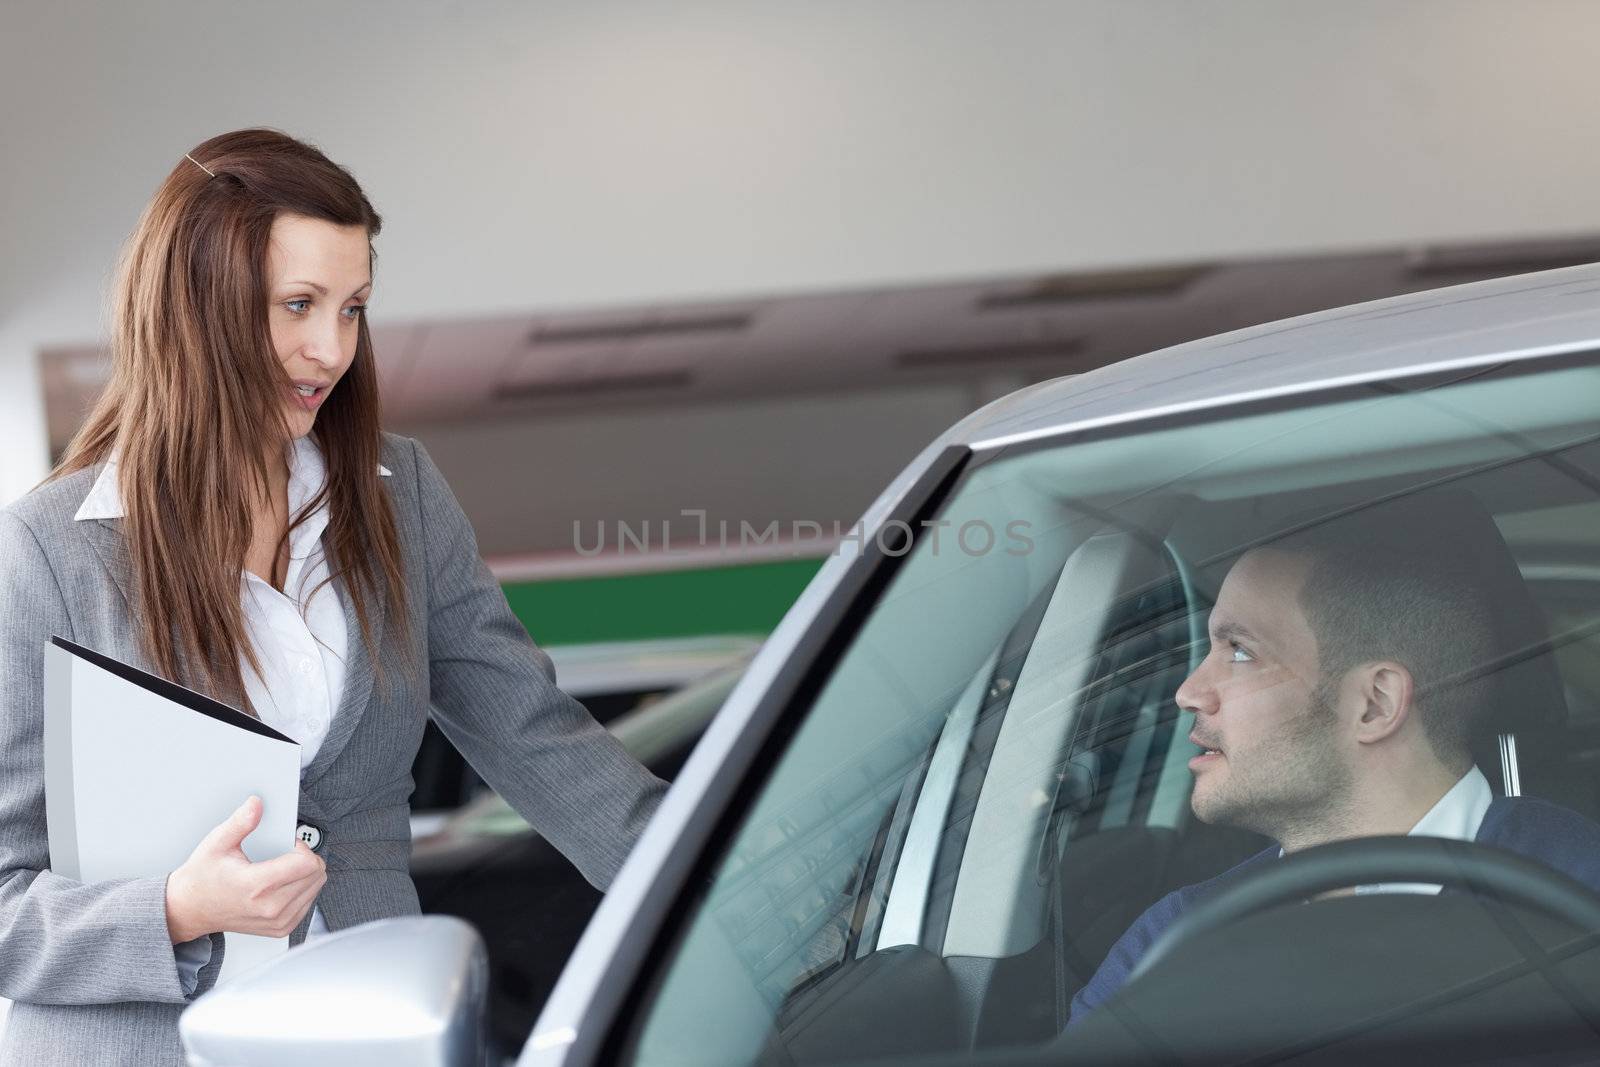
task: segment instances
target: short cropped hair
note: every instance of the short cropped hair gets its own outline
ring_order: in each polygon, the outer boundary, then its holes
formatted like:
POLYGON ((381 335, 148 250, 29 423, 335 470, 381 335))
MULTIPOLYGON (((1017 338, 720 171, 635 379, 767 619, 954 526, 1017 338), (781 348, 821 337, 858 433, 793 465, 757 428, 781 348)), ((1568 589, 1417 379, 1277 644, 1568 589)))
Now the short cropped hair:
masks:
POLYGON ((1331 686, 1351 668, 1382 659, 1401 663, 1413 677, 1413 705, 1437 759, 1451 766, 1471 758, 1471 746, 1483 733, 1496 708, 1499 689, 1492 663, 1498 651, 1494 620, 1494 585, 1483 565, 1484 547, 1466 530, 1415 525, 1415 511, 1377 508, 1318 522, 1263 547, 1309 558, 1309 568, 1299 599, 1316 640, 1323 684, 1331 686))

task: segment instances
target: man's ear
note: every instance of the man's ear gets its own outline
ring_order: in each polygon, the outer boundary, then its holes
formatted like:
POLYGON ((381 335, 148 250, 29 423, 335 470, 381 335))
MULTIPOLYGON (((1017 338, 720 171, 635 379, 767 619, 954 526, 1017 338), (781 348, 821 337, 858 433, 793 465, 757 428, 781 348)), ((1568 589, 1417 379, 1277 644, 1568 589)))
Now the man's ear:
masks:
POLYGON ((1414 681, 1408 669, 1395 661, 1378 661, 1356 668, 1354 680, 1362 705, 1356 724, 1356 737, 1359 742, 1372 743, 1391 737, 1403 726, 1413 711, 1414 681))

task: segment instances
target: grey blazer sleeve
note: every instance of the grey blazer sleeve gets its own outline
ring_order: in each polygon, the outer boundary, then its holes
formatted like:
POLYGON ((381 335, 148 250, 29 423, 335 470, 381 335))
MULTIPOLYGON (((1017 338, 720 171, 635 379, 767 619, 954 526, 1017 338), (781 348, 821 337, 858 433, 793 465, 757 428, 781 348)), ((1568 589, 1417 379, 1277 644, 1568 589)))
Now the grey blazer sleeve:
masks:
POLYGON ((56 876, 49 869, 42 754, 43 648, 50 635, 73 636, 66 602, 43 550, 31 528, 14 512, 0 512, 0 997, 40 1004, 90 1004, 125 1001, 185 1002, 213 985, 223 956, 220 935, 212 935, 211 963, 200 970, 193 992, 186 996, 165 919, 165 878, 124 879, 91 884, 56 876))
POLYGON ((485 779, 599 889, 609 885, 667 787, 638 762, 576 700, 557 687, 551 658, 537 647, 510 608, 501 587, 480 558, 471 526, 443 477, 421 446, 413 441, 427 572, 427 629, 433 715, 443 731, 485 779))

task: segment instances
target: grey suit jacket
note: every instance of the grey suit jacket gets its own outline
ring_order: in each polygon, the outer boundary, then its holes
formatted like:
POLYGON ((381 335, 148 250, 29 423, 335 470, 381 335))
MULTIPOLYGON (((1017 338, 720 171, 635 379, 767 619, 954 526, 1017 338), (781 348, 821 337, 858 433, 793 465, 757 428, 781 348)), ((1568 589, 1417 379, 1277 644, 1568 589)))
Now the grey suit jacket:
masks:
MULTIPOLYGON (((377 617, 379 681, 345 597, 351 641, 345 689, 325 743, 302 777, 299 816, 321 828, 328 880, 317 901, 331 930, 419 910, 408 871, 410 770, 429 713, 480 773, 599 888, 609 883, 656 806, 666 786, 637 763, 576 701, 556 687, 551 659, 530 640, 478 553, 472 529, 439 471, 416 441, 385 434, 382 453, 401 542, 409 601, 408 639, 381 608, 377 617), (408 676, 401 663, 410 653, 421 668, 408 676)), ((3 1065, 182 1064, 176 1019, 189 1001, 212 987, 224 954, 222 935, 212 935, 212 954, 191 997, 183 994, 165 920, 164 877, 85 884, 50 873, 41 753, 43 647, 53 633, 150 669, 136 642, 130 564, 119 520, 73 520, 98 471, 92 467, 39 488, 0 513, 0 995, 15 1001, 0 1047, 3 1065)), ((291 943, 305 939, 304 921, 291 943)))

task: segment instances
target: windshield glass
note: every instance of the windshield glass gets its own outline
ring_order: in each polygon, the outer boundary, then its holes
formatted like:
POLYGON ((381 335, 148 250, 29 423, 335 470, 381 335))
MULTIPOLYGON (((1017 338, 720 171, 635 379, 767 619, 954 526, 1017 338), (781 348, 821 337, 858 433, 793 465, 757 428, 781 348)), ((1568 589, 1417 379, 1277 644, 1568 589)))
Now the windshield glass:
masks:
POLYGON ((649 1064, 881 1062, 1037 1048, 1055 1062, 1168 1052, 1255 1056, 1288 1044, 1353 1054, 1364 1046, 1548 1031, 1557 1017, 1589 1025, 1559 981, 1513 995, 1490 976, 1527 964, 1531 944, 1578 968, 1565 982, 1600 986, 1592 939, 1574 956, 1575 904, 1552 906, 1543 884, 1600 888, 1600 522, 1600 370, 1568 365, 1474 373, 1448 385, 1373 385, 1329 400, 1018 445, 975 457, 934 524, 925 526, 755 795, 652 983, 628 1045, 631 1062, 649 1064), (1372 852, 1360 885, 1315 883, 1296 857, 1322 845, 1378 837, 1465 842, 1474 864, 1530 860, 1492 892, 1427 882, 1429 857, 1372 852), (1216 920, 1201 906, 1271 877, 1284 898, 1216 920))

